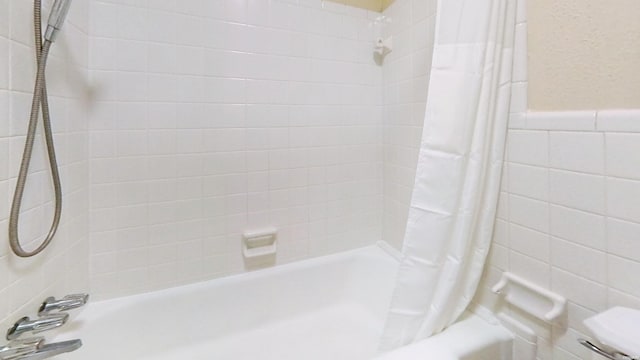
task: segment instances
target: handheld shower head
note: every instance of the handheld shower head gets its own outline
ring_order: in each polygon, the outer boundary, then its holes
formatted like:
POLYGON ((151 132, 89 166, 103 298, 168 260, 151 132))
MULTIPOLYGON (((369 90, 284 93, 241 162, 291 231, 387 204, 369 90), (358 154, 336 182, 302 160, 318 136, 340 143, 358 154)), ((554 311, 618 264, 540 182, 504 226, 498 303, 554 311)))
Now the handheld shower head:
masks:
POLYGON ((49 16, 47 29, 45 33, 45 39, 51 42, 54 42, 57 36, 58 31, 59 32, 63 25, 71 4, 71 0, 55 0, 51 10, 50 16, 49 16))

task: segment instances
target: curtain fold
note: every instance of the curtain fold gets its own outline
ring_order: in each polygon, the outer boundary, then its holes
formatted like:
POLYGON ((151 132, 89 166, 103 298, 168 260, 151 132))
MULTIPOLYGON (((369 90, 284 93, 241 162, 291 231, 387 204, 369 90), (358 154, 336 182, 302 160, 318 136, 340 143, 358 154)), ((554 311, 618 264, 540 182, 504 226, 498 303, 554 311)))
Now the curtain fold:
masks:
POLYGON ((468 306, 477 288, 490 245, 497 205, 504 152, 511 90, 516 0, 438 0, 436 36, 423 134, 403 249, 403 258, 380 346, 381 351, 391 350, 439 332, 454 322, 468 306))

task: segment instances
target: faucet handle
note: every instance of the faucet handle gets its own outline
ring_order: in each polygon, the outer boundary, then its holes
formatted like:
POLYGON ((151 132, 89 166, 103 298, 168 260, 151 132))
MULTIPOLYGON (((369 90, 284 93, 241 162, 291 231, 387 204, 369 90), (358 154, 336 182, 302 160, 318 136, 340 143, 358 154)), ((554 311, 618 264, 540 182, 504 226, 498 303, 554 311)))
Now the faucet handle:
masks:
POLYGON ((22 340, 13 340, 6 345, 0 348, 0 360, 43 360, 51 358, 61 354, 71 352, 79 349, 82 345, 82 341, 78 339, 49 344, 45 344, 45 341, 43 337, 35 337, 22 340))
POLYGON ((32 354, 38 351, 43 345, 45 341, 44 337, 32 337, 32 338, 13 340, 7 344, 0 347, 0 359, 4 360, 8 360, 19 359, 27 355, 32 354))
POLYGON ((42 360, 51 358, 61 354, 70 352, 74 351, 78 349, 82 346, 82 342, 80 339, 65 341, 49 344, 45 344, 38 348, 37 352, 31 353, 18 359, 25 360, 42 360))
POLYGON ((61 314, 49 315, 32 320, 28 317, 24 317, 18 320, 12 327, 8 329, 6 336, 7 340, 14 340, 26 332, 37 333, 57 328, 65 324, 69 318, 69 314, 65 313, 59 313, 61 314))
POLYGON ((54 297, 48 297, 41 305, 38 311, 38 316, 43 316, 53 311, 65 311, 77 308, 85 305, 88 301, 89 295, 87 294, 71 294, 73 295, 68 295, 57 301, 54 297))

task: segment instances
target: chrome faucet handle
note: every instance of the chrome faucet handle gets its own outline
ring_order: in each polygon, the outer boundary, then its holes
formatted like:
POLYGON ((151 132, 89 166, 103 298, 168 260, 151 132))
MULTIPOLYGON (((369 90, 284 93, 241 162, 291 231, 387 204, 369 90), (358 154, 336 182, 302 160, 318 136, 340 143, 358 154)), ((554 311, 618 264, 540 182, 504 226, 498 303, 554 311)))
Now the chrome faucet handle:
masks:
POLYGON ((24 317, 17 321, 7 332, 6 336, 7 340, 14 340, 26 332, 37 333, 53 329, 61 326, 65 324, 69 318, 69 314, 65 313, 59 313, 61 314, 49 315, 32 320, 28 317, 24 317))
POLYGON ((1 347, 0 348, 0 360, 7 360, 20 359, 30 354, 37 352, 40 347, 44 344, 44 337, 34 337, 32 338, 22 339, 10 341, 9 343, 1 347))
POLYGON ((75 340, 64 341, 56 343, 40 345, 36 351, 22 356, 14 359, 27 360, 42 360, 50 358, 65 353, 71 352, 76 350, 80 348, 82 344, 81 340, 77 339, 75 340))
POLYGON ((41 305, 38 311, 38 316, 44 316, 51 312, 56 311, 65 311, 74 309, 83 306, 88 302, 89 296, 88 294, 75 294, 71 295, 67 295, 61 299, 57 300, 53 297, 48 297, 41 305))
POLYGON ((0 360, 41 360, 50 358, 65 353, 74 351, 78 349, 83 345, 80 339, 58 342, 59 343, 45 344, 44 337, 35 337, 22 340, 13 340, 6 345, 0 348, 0 360))

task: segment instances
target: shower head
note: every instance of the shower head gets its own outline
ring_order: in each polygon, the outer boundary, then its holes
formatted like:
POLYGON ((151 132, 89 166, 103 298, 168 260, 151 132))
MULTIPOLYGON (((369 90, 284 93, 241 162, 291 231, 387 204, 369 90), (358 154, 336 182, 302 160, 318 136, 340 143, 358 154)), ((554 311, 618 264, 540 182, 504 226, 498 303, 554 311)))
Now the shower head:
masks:
POLYGON ((45 39, 51 42, 54 42, 57 36, 57 34, 62 27, 69 10, 71 4, 71 0, 55 0, 53 5, 51 11, 48 21, 48 25, 47 29, 45 33, 45 39))

